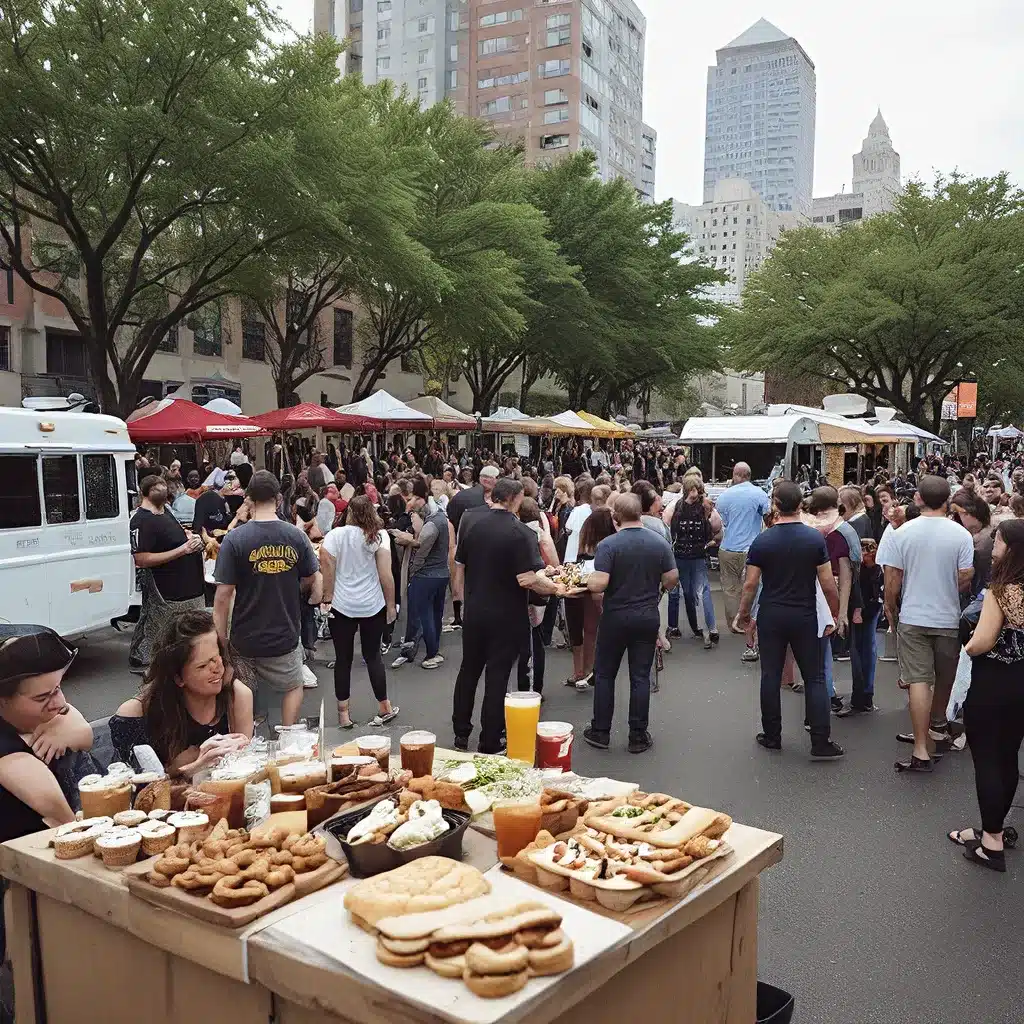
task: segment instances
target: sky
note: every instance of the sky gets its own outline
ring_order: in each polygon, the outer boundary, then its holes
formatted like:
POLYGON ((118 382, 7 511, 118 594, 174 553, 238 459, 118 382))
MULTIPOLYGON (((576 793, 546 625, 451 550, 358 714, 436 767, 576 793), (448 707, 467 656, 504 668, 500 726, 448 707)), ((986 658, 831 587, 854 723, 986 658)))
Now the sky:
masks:
MULTIPOLYGON (((930 180, 937 171, 987 175, 1006 169, 1016 182, 1024 182, 1024 133, 1020 129, 1024 82, 1024 2, 1016 0, 860 0, 855 5, 798 0, 636 0, 647 18, 644 119, 659 131, 656 197, 696 204, 702 201, 705 92, 707 67, 715 63, 715 53, 762 16, 799 41, 817 67, 817 114, 814 195, 829 195, 850 187, 852 154, 859 150, 877 108, 881 108, 902 163, 903 177, 930 180)), ((313 0, 279 0, 282 12, 300 32, 310 29, 313 0)))

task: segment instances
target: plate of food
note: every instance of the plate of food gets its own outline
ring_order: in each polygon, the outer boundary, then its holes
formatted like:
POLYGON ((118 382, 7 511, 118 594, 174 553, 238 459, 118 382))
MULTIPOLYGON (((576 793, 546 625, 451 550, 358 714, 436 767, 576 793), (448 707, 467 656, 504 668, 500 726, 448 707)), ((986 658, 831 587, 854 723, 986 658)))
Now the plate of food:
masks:
POLYGON ((561 596, 577 596, 587 592, 587 582, 591 573, 581 563, 567 563, 557 567, 549 567, 538 571, 538 575, 545 576, 550 579, 559 587, 561 596))

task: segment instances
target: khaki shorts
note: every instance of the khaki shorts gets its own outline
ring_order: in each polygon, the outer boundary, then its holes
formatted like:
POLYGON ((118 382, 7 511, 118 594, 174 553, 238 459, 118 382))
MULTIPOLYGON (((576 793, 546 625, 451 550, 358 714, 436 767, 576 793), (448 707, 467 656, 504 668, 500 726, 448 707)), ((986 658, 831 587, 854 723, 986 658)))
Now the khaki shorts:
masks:
POLYGON ((235 655, 236 664, 243 678, 252 686, 258 690, 264 687, 269 691, 280 694, 287 693, 303 686, 302 671, 304 660, 304 652, 300 643, 294 650, 281 656, 248 658, 235 655))
POLYGON ((960 645, 958 629, 938 629, 900 623, 897 630, 897 651, 901 677, 906 684, 925 683, 932 685, 951 685, 955 675, 959 659, 960 645))

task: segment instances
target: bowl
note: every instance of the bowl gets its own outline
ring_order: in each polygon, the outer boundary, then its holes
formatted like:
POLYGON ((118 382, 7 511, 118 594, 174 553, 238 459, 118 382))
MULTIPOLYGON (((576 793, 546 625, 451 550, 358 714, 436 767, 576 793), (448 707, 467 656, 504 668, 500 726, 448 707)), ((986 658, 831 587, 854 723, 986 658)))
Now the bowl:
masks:
POLYGON ((386 843, 349 845, 345 838, 352 827, 372 812, 374 805, 339 815, 324 823, 323 828, 337 839, 348 862, 352 876, 363 878, 389 871, 422 857, 436 855, 456 860, 462 860, 463 837, 471 819, 471 814, 443 808, 442 816, 450 825, 449 830, 435 839, 407 850, 395 850, 386 843))

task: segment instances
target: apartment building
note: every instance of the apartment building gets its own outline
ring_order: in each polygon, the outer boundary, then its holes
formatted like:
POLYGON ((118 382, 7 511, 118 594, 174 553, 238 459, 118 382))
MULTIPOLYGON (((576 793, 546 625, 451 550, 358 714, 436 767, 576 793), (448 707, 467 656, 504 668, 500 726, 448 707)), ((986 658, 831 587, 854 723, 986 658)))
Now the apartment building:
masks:
POLYGON ((630 180, 644 197, 654 198, 657 134, 643 123, 642 106, 646 20, 634 0, 315 0, 314 28, 350 42, 340 69, 360 73, 369 84, 389 77, 427 105, 448 97, 460 113, 488 120, 502 137, 524 140, 528 161, 537 162, 588 147, 597 154, 599 172, 607 181, 619 175, 630 180))
POLYGON ((748 181, 773 211, 811 215, 816 107, 816 77, 814 64, 799 43, 763 18, 716 53, 716 65, 708 68, 707 80, 704 203, 712 202, 717 184, 724 179, 741 178, 748 181))

